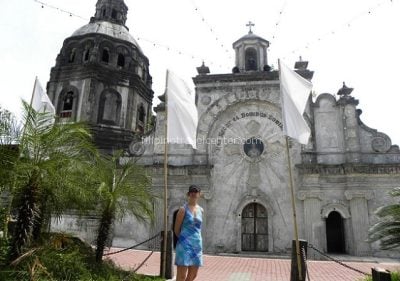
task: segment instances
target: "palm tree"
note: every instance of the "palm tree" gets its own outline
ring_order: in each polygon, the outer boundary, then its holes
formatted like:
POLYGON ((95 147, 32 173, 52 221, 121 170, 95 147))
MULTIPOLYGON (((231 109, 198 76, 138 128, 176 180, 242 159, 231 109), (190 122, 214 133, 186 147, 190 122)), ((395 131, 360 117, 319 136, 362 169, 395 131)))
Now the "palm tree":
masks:
MULTIPOLYGON (((20 127, 14 114, 7 110, 0 107, 0 194, 5 193, 5 195, 10 195, 11 188, 13 185, 11 173, 13 169, 15 161, 18 156, 18 147, 15 142, 19 139, 20 127)), ((4 233, 4 237, 8 238, 8 220, 10 216, 11 208, 11 198, 7 198, 5 202, 0 202, 0 206, 4 209, 2 211, 5 213, 3 214, 0 228, 4 233), (2 203, 8 206, 1 206, 2 203)))
POLYGON ((97 165, 97 174, 100 180, 99 185, 98 192, 100 200, 100 215, 98 232, 97 236, 96 261, 101 263, 103 254, 106 243, 109 238, 112 225, 115 219, 121 219, 126 215, 131 215, 141 221, 153 218, 152 202, 154 197, 149 187, 151 182, 150 177, 146 175, 144 168, 122 157, 124 152, 119 151, 110 156, 105 156, 101 157, 97 165))
POLYGON ((10 174, 15 185, 13 189, 14 197, 14 204, 17 214, 15 229, 11 245, 11 258, 18 257, 31 240, 33 234, 38 239, 45 220, 52 214, 59 215, 66 209, 72 207, 71 203, 87 197, 86 179, 85 175, 86 169, 96 153, 95 147, 92 143, 90 134, 87 128, 81 123, 66 123, 54 122, 54 116, 48 113, 41 113, 37 112, 24 102, 24 126, 22 130, 21 137, 17 140, 19 155, 14 159, 13 168, 10 174))
MULTIPOLYGON (((400 204, 398 203, 379 208, 376 212, 376 214, 379 218, 379 221, 375 225, 370 228, 369 233, 369 241, 371 242, 380 241, 380 245, 381 249, 386 250, 396 248, 400 246, 400 204)), ((395 197, 400 196, 400 188, 395 188, 390 194, 395 197)))
POLYGON ((9 179, 11 179, 10 174, 15 159, 18 155, 16 143, 20 136, 20 127, 16 119, 15 115, 0 106, 0 168, 0 191, 3 191, 12 184, 9 179))

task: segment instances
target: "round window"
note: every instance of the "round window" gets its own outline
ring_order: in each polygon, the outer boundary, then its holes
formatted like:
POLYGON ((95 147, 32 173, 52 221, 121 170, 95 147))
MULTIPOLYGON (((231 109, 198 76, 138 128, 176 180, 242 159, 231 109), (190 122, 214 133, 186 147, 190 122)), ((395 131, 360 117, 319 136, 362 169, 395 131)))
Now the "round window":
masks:
POLYGON ((251 158, 255 158, 260 156, 263 152, 264 150, 264 146, 263 142, 260 139, 253 137, 245 141, 244 148, 244 150, 245 154, 251 158))

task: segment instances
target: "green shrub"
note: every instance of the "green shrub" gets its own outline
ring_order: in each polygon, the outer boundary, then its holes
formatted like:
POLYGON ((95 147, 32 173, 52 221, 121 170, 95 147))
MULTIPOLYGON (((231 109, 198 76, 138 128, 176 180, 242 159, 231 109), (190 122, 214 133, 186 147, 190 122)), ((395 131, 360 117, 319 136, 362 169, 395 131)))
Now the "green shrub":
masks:
POLYGON ((0 267, 0 280, 15 281, 51 281, 123 281, 157 281, 166 280, 156 277, 151 277, 138 275, 121 269, 116 266, 110 261, 106 261, 101 264, 95 263, 95 255, 93 249, 87 244, 76 238, 67 235, 59 234, 50 234, 39 244, 34 246, 28 253, 21 258, 17 260, 15 266, 0 267))
MULTIPOLYGON (((392 272, 391 273, 391 281, 400 281, 400 272, 396 271, 392 272)), ((358 280, 361 281, 372 281, 372 276, 368 276, 366 277, 358 280)))
MULTIPOLYGON (((0 269, 4 267, 6 264, 8 255, 10 248, 9 240, 4 238, 2 240, 0 237, 0 269)), ((0 280, 2 280, 1 278, 0 280)))
POLYGON ((391 272, 391 280, 394 281, 400 281, 400 272, 396 272, 398 271, 394 272, 391 272))

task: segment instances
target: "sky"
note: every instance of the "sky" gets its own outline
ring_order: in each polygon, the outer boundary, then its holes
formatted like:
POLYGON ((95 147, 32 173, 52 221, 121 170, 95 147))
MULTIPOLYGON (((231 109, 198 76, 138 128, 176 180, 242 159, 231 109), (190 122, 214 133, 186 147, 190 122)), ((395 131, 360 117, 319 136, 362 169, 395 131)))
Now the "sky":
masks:
MULTIPOLYGON (((170 68, 193 88, 192 77, 197 75, 196 69, 204 60, 212 74, 230 73, 234 66, 234 51, 231 44, 249 31, 245 24, 249 21, 254 22, 253 32, 271 42, 268 55, 269 63, 276 68, 279 57, 289 66, 293 66, 300 56, 309 62, 309 69, 315 71, 313 82, 316 95, 327 93, 336 94, 344 80, 347 86, 354 88, 353 96, 361 102, 358 106, 363 112, 361 119, 366 125, 390 136, 393 144, 400 144, 400 92, 399 88, 400 44, 399 32, 400 22, 400 0, 245 0, 124 0, 129 8, 127 26, 150 61, 150 72, 153 77, 154 106, 160 101, 156 98, 164 92, 166 68, 170 68)), ((85 18, 76 17, 39 4, 33 0, 0 0, 0 65, 0 105, 17 114, 21 112, 21 99, 30 100, 34 81, 37 75, 45 88, 52 67, 65 39, 80 27, 88 23, 89 18, 94 15, 96 0, 42 0, 46 3, 68 11, 85 18)))

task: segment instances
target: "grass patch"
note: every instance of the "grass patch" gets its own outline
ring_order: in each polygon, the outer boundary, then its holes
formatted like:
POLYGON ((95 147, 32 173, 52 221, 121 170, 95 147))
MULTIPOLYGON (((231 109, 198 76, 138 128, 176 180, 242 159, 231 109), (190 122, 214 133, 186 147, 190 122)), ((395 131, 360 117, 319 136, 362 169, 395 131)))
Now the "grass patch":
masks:
MULTIPOLYGON (((89 245, 74 237, 61 234, 51 234, 44 238, 43 241, 37 245, 33 245, 24 255, 10 265, 4 263, 5 258, 4 255, 6 251, 0 251, 0 280, 15 281, 43 281, 48 280, 61 281, 161 281, 166 279, 156 277, 144 276, 120 269, 110 261, 105 261, 100 265, 95 262, 95 255, 93 250, 89 245)), ((8 247, 7 243, 3 240, 0 247, 3 249, 8 247)))
MULTIPOLYGON (((391 273, 391 281, 400 281, 400 272, 396 271, 392 272, 391 273)), ((361 281, 373 281, 372 276, 368 276, 366 277, 358 280, 361 281)))

